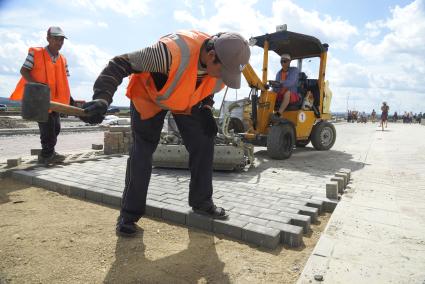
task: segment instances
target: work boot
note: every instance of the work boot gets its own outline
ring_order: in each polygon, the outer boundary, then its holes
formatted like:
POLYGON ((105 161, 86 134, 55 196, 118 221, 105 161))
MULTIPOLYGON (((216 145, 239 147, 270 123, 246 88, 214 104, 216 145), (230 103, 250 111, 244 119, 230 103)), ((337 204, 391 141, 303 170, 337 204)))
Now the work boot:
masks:
POLYGON ((43 154, 38 155, 38 163, 46 165, 63 162, 66 158, 64 155, 59 154, 56 152, 54 152, 54 153, 46 157, 42 155, 43 154))
POLYGON ((220 207, 215 206, 217 205, 212 205, 209 209, 199 208, 197 208, 193 207, 192 209, 195 213, 213 218, 213 219, 224 220, 228 219, 228 217, 229 217, 224 208, 220 207))
POLYGON ((51 163, 59 163, 63 162, 66 158, 66 156, 64 155, 62 155, 56 152, 55 151, 51 160, 51 163))
POLYGON ((116 230, 116 234, 119 236, 128 237, 132 237, 136 236, 138 231, 138 227, 136 226, 135 222, 125 220, 122 216, 119 216, 117 221, 116 230))

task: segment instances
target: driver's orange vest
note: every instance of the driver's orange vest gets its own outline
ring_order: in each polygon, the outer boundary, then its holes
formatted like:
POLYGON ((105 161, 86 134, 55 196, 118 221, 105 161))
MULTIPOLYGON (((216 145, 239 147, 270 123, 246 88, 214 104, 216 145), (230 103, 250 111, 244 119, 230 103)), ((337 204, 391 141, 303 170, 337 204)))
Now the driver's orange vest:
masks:
MULTIPOLYGON (((66 59, 60 54, 55 63, 53 63, 46 49, 41 47, 33 48, 32 47, 28 50, 34 54, 34 63, 33 68, 30 72, 31 75, 36 82, 47 84, 50 89, 50 99, 53 101, 65 104, 70 104, 70 92, 66 70, 66 59)), ((27 81, 22 76, 10 98, 13 100, 22 100, 25 85, 27 81)))
POLYGON ((196 85, 199 55, 202 43, 211 36, 204 33, 196 31, 183 31, 168 35, 160 39, 167 47, 171 54, 172 60, 167 81, 160 91, 157 90, 153 79, 149 72, 131 75, 130 81, 127 90, 126 96, 132 101, 134 106, 139 113, 142 119, 148 119, 152 117, 162 110, 169 110, 175 113, 190 114, 192 107, 208 96, 221 90, 224 86, 221 79, 217 79, 207 75, 203 79, 197 88, 196 85))

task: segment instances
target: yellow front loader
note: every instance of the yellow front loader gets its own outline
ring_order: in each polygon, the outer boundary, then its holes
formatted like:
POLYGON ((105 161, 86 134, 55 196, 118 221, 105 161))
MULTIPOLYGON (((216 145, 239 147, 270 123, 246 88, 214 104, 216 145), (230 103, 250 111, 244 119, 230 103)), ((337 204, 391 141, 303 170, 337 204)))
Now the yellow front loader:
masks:
POLYGON ((282 30, 277 32, 250 38, 250 44, 263 49, 262 79, 258 77, 251 65, 246 66, 243 73, 251 89, 249 99, 251 106, 247 131, 243 134, 245 142, 261 146, 266 146, 270 157, 276 159, 285 159, 290 157, 295 146, 305 147, 310 141, 316 150, 329 150, 333 145, 336 138, 336 132, 334 126, 328 121, 331 117, 330 112, 331 92, 325 80, 328 44, 322 44, 317 38, 302 34, 282 30), (269 88, 276 81, 268 80, 268 63, 269 51, 273 51, 279 56, 286 53, 290 54, 293 60, 298 60, 298 65, 302 66, 302 60, 316 57, 320 58, 319 74, 318 78, 307 79, 304 73, 300 70, 298 93, 304 98, 309 91, 314 96, 314 102, 310 108, 301 108, 301 104, 288 108, 277 121, 273 116, 277 94, 269 88))

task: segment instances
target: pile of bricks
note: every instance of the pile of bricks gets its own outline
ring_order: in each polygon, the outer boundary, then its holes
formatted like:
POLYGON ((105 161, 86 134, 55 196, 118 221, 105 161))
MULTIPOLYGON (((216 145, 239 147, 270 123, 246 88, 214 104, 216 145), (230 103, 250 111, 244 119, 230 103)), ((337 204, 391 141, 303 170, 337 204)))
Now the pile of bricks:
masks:
POLYGON ((119 154, 128 153, 131 146, 133 142, 132 139, 130 126, 110 126, 108 131, 104 131, 104 154, 119 154))
POLYGON ((351 176, 351 170, 347 169, 341 169, 339 172, 335 173, 335 174, 326 185, 326 197, 330 199, 335 199, 335 200, 339 199, 339 196, 343 194, 345 189, 346 189, 348 184, 349 184, 351 176))

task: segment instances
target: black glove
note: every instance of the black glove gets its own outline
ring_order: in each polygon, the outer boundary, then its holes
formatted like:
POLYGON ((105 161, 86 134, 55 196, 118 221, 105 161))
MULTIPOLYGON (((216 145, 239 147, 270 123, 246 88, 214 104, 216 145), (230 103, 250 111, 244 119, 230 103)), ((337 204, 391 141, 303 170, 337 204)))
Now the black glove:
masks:
POLYGON ((201 124, 205 134, 210 137, 215 137, 218 131, 218 128, 212 112, 210 108, 201 107, 200 112, 201 124))
POLYGON ((100 99, 95 99, 95 100, 85 103, 82 108, 87 115, 88 116, 81 117, 79 118, 83 121, 90 124, 98 124, 102 122, 106 113, 108 108, 108 104, 106 100, 100 99))

